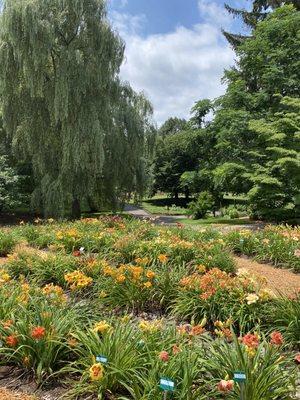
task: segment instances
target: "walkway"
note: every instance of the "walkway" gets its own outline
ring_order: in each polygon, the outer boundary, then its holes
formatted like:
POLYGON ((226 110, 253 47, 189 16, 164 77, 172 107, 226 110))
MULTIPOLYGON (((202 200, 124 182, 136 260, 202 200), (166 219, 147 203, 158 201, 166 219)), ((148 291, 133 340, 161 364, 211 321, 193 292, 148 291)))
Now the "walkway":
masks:
POLYGON ((179 219, 186 218, 186 216, 182 215, 173 216, 171 215, 154 215, 139 207, 132 205, 129 204, 125 205, 124 211, 129 214, 136 218, 150 220, 157 224, 176 225, 177 220, 179 219))
POLYGON ((238 269, 245 269, 254 275, 258 275, 264 277, 267 282, 267 287, 271 289, 275 294, 281 294, 287 296, 293 296, 300 291, 300 274, 296 274, 287 269, 278 268, 268 264, 263 264, 255 261, 246 257, 242 257, 234 256, 235 261, 238 269))

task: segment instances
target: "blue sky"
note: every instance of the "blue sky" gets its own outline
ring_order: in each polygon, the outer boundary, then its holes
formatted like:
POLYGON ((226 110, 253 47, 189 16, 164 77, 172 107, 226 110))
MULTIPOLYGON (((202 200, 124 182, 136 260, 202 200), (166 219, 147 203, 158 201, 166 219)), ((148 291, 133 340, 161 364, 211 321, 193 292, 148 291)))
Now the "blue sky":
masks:
MULTIPOLYGON (((159 125, 169 117, 176 116, 188 118, 190 110, 194 102, 202 98, 214 98, 220 96, 225 89, 221 82, 224 69, 234 64, 234 53, 222 35, 221 27, 232 31, 241 32, 245 29, 240 22, 229 16, 225 9, 223 0, 108 0, 109 8, 109 17, 113 25, 120 33, 126 43, 125 60, 121 69, 121 75, 124 80, 128 80, 136 90, 145 92, 154 106, 154 118, 159 125)), ((249 7, 252 2, 245 0, 227 0, 230 5, 240 7, 249 7)))

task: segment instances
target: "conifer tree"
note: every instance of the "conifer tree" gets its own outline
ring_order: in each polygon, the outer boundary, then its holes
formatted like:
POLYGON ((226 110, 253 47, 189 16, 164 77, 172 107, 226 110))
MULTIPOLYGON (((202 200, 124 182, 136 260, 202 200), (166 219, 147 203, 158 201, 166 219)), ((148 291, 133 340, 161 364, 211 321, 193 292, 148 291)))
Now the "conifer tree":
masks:
POLYGON ((46 215, 79 217, 82 203, 91 202, 97 205, 105 203, 111 198, 117 203, 117 195, 122 191, 139 190, 143 183, 136 177, 141 174, 140 168, 143 158, 143 145, 148 128, 151 109, 148 102, 120 83, 118 75, 124 52, 124 43, 111 27, 106 16, 105 0, 5 0, 1 16, 0 61, 1 94, 3 102, 3 117, 6 130, 19 157, 29 161, 32 165, 35 181, 35 189, 32 196, 32 205, 35 210, 46 215), (125 111, 131 110, 122 122, 117 118, 125 111), (120 174, 126 164, 126 178, 120 174), (137 152, 133 157, 132 149, 137 152))
MULTIPOLYGON (((286 1, 278 0, 254 0, 252 6, 252 10, 248 11, 244 9, 240 9, 234 8, 225 3, 226 10, 233 16, 241 19, 245 25, 252 29, 256 29, 257 23, 265 19, 269 15, 270 10, 275 9, 285 4, 292 4, 296 9, 300 10, 300 0, 284 0, 286 1)), ((224 31, 222 32, 226 38, 231 45, 236 48, 239 45, 246 39, 250 37, 249 35, 237 34, 224 31)))
POLYGON ((225 94, 215 104, 216 112, 212 127, 217 137, 216 152, 219 165, 214 172, 215 185, 221 190, 248 194, 250 203, 255 215, 267 218, 283 218, 288 215, 295 218, 297 210, 297 195, 300 191, 300 177, 299 119, 300 71, 299 67, 300 47, 299 35, 300 21, 300 12, 289 4, 276 10, 255 27, 253 38, 247 40, 237 48, 238 60, 235 66, 226 72, 228 87, 225 94))
POLYGON ((251 172, 248 176, 253 185, 249 193, 249 199, 253 209, 254 213, 260 217, 268 217, 275 214, 284 213, 284 207, 288 210, 289 214, 295 217, 299 214, 299 202, 300 174, 300 98, 283 97, 280 104, 282 109, 273 116, 258 120, 254 120, 250 121, 249 126, 257 135, 260 142, 260 146, 264 151, 263 157, 251 167, 251 172))

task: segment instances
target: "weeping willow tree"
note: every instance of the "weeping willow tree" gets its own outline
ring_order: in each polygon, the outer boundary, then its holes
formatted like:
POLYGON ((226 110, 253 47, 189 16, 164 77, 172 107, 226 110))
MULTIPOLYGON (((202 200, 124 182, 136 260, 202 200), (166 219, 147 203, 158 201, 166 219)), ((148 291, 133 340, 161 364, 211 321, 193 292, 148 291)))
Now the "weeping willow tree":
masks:
POLYGON ((137 94, 128 86, 119 81, 118 74, 124 55, 124 43, 107 21, 105 0, 4 0, 1 18, 0 61, 1 94, 3 105, 3 118, 6 130, 19 157, 31 162, 35 180, 35 189, 32 195, 32 207, 46 216, 80 216, 81 204, 92 203, 97 207, 102 204, 116 204, 120 195, 130 192, 142 192, 144 183, 144 149, 150 127, 151 106, 143 96, 137 94))

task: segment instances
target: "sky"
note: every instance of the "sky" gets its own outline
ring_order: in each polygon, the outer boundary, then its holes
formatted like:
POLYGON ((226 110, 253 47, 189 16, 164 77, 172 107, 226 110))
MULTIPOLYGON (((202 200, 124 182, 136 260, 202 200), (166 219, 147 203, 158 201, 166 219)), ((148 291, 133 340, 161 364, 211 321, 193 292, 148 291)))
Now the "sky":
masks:
MULTIPOLYGON (((153 104, 154 110, 154 119, 159 126, 170 117, 176 117, 189 118, 189 113, 195 101, 205 98, 213 99, 223 94, 226 88, 221 82, 224 69, 234 65, 235 55, 222 34, 221 29, 237 32, 243 32, 246 28, 237 20, 231 17, 224 8, 224 0, 108 0, 109 18, 114 26, 126 43, 125 59, 121 69, 122 80, 129 81, 133 88, 138 91, 143 91, 153 104)), ((246 0, 227 0, 228 5, 239 8, 248 7, 252 3, 246 0)))

